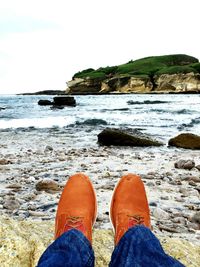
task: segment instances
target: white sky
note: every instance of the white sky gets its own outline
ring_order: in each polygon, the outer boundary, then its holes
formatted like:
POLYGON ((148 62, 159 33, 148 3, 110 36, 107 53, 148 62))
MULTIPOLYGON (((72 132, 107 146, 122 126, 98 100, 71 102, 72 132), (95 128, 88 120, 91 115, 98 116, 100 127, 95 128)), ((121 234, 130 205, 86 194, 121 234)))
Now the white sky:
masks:
POLYGON ((114 65, 125 63, 132 59, 136 59, 148 56, 181 53, 190 55, 200 59, 199 14, 199 0, 0 0, 0 94, 30 92, 53 89, 64 90, 66 86, 66 81, 70 80, 75 72, 91 67, 96 68, 103 66, 114 65))

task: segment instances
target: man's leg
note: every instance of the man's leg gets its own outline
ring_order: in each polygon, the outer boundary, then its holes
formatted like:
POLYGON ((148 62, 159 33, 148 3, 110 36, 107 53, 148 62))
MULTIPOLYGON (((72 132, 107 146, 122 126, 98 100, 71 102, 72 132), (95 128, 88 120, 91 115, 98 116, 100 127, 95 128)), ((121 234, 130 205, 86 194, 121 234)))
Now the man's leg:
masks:
POLYGON ((109 266, 112 267, 117 267, 119 266, 128 267, 183 267, 185 266, 165 253, 159 241, 156 237, 151 231, 150 229, 144 226, 136 226, 129 229, 120 240, 114 251, 112 255, 111 262, 109 266))
POLYGON ((41 257, 38 263, 38 267, 68 267, 72 266, 81 267, 94 267, 94 253, 90 243, 88 240, 80 231, 74 229, 68 231, 64 233, 51 244, 46 250, 41 257))
POLYGON ((115 243, 116 247, 112 256, 110 267, 117 266, 130 267, 159 267, 184 266, 169 256, 165 254, 158 240, 151 231, 150 212, 144 185, 140 177, 132 174, 129 174, 122 177, 118 183, 114 191, 111 203, 110 214, 112 223, 115 229, 115 243))
POLYGON ((96 218, 97 206, 95 191, 90 180, 86 175, 80 173, 70 177, 65 186, 59 201, 56 215, 55 228, 55 240, 53 244, 49 246, 39 260, 38 266, 53 267, 62 266, 79 267, 94 266, 94 254, 91 246, 92 240, 92 228, 96 218))

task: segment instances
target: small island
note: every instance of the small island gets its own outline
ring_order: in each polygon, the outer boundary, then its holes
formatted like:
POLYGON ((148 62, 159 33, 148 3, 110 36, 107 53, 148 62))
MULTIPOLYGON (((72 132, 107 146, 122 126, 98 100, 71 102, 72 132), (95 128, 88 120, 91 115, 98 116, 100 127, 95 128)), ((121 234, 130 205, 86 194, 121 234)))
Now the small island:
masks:
POLYGON ((198 59, 189 55, 179 54, 174 55, 156 56, 139 59, 134 61, 132 60, 125 64, 107 67, 101 67, 95 70, 91 68, 75 73, 71 81, 67 82, 67 94, 108 94, 117 93, 121 94, 125 93, 200 93, 200 64, 198 59))

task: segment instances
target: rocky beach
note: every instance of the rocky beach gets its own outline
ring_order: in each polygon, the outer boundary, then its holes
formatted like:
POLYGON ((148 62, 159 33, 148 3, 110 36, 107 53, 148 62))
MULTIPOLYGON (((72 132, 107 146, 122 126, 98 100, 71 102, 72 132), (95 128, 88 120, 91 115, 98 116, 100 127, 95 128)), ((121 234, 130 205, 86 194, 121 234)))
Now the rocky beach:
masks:
POLYGON ((95 229, 111 229, 111 225, 109 219, 109 205, 114 187, 121 176, 127 173, 135 173, 140 174, 144 182, 148 197, 151 213, 152 226, 154 233, 160 237, 171 237, 187 241, 196 246, 200 246, 200 164, 199 151, 179 149, 174 149, 165 147, 161 148, 117 147, 94 146, 78 148, 68 145, 69 136, 65 135, 47 134, 36 135, 32 132, 11 133, 1 132, 1 138, 0 167, 1 171, 0 178, 1 182, 0 193, 0 210, 1 216, 5 216, 16 219, 18 221, 40 222, 45 225, 49 222, 52 226, 54 220, 57 205, 61 191, 69 176, 77 172, 83 172, 90 177, 95 187, 98 200, 98 217, 95 225, 95 229), (178 163, 181 160, 190 160, 185 169, 178 168, 178 163))

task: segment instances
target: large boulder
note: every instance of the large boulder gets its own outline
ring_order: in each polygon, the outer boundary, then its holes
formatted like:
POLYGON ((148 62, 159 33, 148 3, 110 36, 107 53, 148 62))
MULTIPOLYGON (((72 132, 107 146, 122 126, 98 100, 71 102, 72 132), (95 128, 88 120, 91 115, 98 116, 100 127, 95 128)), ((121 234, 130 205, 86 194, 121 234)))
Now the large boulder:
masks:
MULTIPOLYGON (((4 267, 8 266, 25 267, 31 267, 36 266, 40 257, 44 251, 53 241, 54 225, 54 221, 49 221, 29 220, 19 221, 6 217, 0 216, 0 246, 1 250, 0 259, 0 266, 4 267)), ((166 253, 179 260, 186 266, 195 267, 199 267, 200 246, 179 238, 170 238, 165 236, 165 237, 158 236, 163 246, 166 253)), ((95 267, 101 267, 108 266, 114 246, 113 241, 114 239, 112 230, 104 230, 102 229, 93 231, 93 248, 95 252, 95 267)))
POLYGON ((168 143, 170 145, 168 146, 173 146, 188 149, 200 149, 200 136, 190 133, 183 133, 175 137, 170 139, 168 143))
POLYGON ((147 136, 145 136, 141 133, 138 131, 127 130, 111 129, 104 129, 98 136, 98 141, 100 144, 110 146, 108 145, 123 146, 137 146, 141 147, 154 146, 159 146, 164 145, 160 142, 152 139, 147 136))

